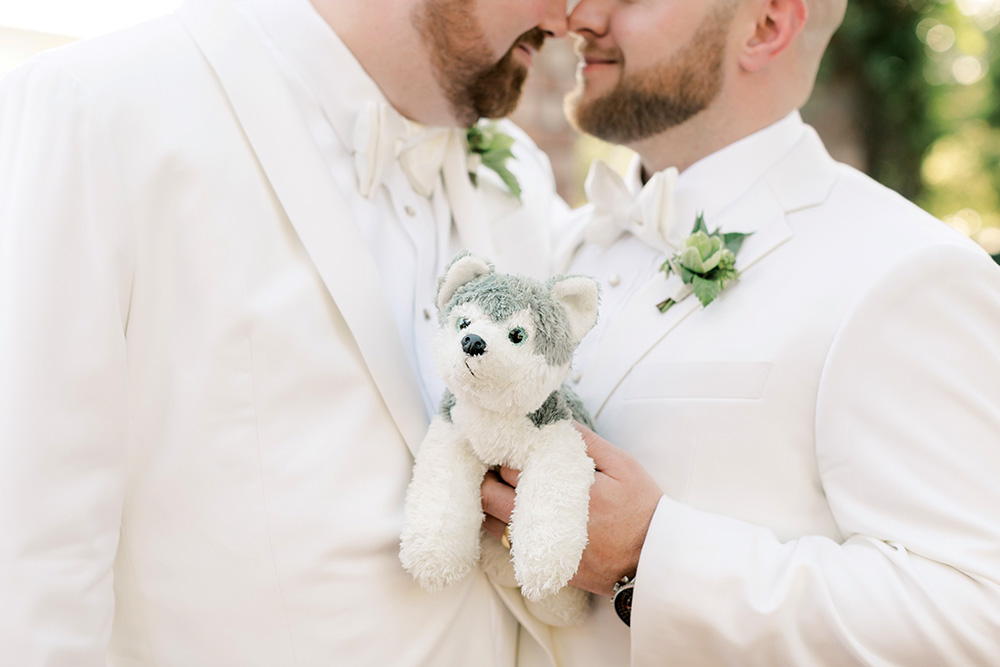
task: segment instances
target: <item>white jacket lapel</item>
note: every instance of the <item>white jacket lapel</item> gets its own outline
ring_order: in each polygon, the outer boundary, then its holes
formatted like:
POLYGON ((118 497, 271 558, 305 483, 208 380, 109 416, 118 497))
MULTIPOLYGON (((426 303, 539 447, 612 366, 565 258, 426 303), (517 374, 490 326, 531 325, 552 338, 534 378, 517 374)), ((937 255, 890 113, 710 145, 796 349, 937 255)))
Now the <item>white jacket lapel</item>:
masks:
POLYGON ((281 204, 350 329, 387 406, 410 449, 415 451, 426 429, 427 420, 416 375, 406 357, 377 269, 355 224, 350 209, 329 174, 328 169, 292 101, 285 82, 262 44, 227 0, 189 0, 177 12, 215 72, 258 159, 281 204))
MULTIPOLYGON (((737 268, 741 273, 749 270, 793 236, 786 217, 788 213, 820 204, 826 199, 836 180, 836 163, 829 157, 815 132, 809 127, 802 140, 749 191, 721 214, 715 222, 725 232, 754 232, 745 241, 737 258, 737 268)), ((579 388, 579 393, 595 416, 599 416, 607 401, 635 365, 688 316, 701 307, 696 297, 690 296, 661 315, 654 305, 664 298, 665 282, 663 274, 655 274, 639 289, 605 335, 586 368, 586 379, 579 388)), ((729 287, 720 298, 739 298, 739 282, 729 287)))
POLYGON ((587 365, 585 372, 585 379, 578 388, 578 393, 594 418, 598 417, 607 400, 634 365, 665 336, 700 305, 693 296, 683 300, 661 314, 655 305, 665 298, 666 283, 662 274, 656 273, 638 290, 609 328, 587 365))

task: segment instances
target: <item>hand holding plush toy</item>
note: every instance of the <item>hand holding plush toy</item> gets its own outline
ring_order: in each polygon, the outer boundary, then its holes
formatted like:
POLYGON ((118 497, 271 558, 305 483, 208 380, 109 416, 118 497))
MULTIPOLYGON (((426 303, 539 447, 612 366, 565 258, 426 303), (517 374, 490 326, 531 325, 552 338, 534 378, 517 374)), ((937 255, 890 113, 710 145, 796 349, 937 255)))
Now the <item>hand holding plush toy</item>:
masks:
POLYGON ((419 451, 407 495, 400 556, 403 565, 426 590, 437 590, 464 577, 481 557, 480 527, 484 518, 479 488, 489 468, 504 465, 521 470, 510 527, 511 552, 498 556, 499 543, 487 537, 482 543, 484 566, 488 571, 512 560, 517 584, 538 615, 555 624, 581 622, 589 604, 587 593, 565 586, 575 573, 587 541, 589 491, 594 479, 594 465, 572 420, 590 423, 577 397, 563 384, 576 346, 597 321, 598 289, 595 280, 579 276, 554 278, 545 283, 521 276, 496 273, 488 262, 470 255, 459 255, 439 281, 438 298, 440 329, 433 344, 436 367, 448 389, 419 451))

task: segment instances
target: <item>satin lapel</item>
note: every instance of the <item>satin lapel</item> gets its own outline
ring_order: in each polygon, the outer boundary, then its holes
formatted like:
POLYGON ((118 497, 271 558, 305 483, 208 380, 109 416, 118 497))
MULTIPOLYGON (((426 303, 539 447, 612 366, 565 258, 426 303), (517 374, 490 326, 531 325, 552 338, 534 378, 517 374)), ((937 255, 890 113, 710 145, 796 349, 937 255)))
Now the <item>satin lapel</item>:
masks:
MULTIPOLYGON (((635 365, 686 318, 702 306, 693 294, 663 313, 655 307, 664 297, 666 283, 663 274, 657 273, 640 288, 608 331, 587 367, 585 380, 577 390, 596 419, 610 397, 635 365)), ((792 236, 785 218, 784 210, 766 183, 762 182, 717 218, 718 226, 725 231, 755 232, 745 241, 737 259, 737 266, 741 272, 749 269, 792 236)), ((738 298, 739 282, 727 287, 725 298, 738 298)))
POLYGON ((491 234, 492 227, 487 223, 482 201, 476 195, 475 188, 469 178, 465 150, 460 144, 460 139, 456 133, 452 133, 442 170, 444 183, 447 190, 454 223, 464 247, 473 253, 483 257, 493 258, 496 253, 491 234))
POLYGON ((409 448, 415 452, 426 430, 427 420, 416 374, 408 361, 374 261, 357 228, 348 205, 329 174, 328 168, 292 101, 283 78, 261 42, 227 0, 188 0, 177 12, 218 77, 236 115, 274 191, 337 306, 346 321, 385 402, 409 448))

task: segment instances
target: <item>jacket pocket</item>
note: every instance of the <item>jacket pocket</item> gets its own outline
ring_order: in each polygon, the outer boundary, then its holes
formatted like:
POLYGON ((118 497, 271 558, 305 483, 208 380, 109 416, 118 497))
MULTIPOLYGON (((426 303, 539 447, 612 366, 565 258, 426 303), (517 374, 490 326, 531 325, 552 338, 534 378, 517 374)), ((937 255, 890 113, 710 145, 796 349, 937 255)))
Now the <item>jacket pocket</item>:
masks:
POLYGON ((671 362, 640 364, 631 371, 623 388, 625 400, 661 399, 705 399, 756 400, 761 398, 771 369, 771 362, 716 362, 696 361, 692 362, 671 362))

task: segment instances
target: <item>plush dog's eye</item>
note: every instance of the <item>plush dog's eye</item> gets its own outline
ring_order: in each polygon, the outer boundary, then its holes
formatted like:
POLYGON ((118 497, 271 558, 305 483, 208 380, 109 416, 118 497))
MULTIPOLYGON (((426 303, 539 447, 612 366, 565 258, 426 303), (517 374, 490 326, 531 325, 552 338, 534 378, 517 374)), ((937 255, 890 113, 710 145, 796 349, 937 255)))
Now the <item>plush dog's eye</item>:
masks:
POLYGON ((471 325, 471 321, 467 318, 460 318, 457 322, 457 330, 463 330, 471 325))
POLYGON ((525 331, 522 327, 517 327, 510 330, 508 334, 508 337, 511 342, 516 345, 520 345, 526 339, 527 335, 525 331))

